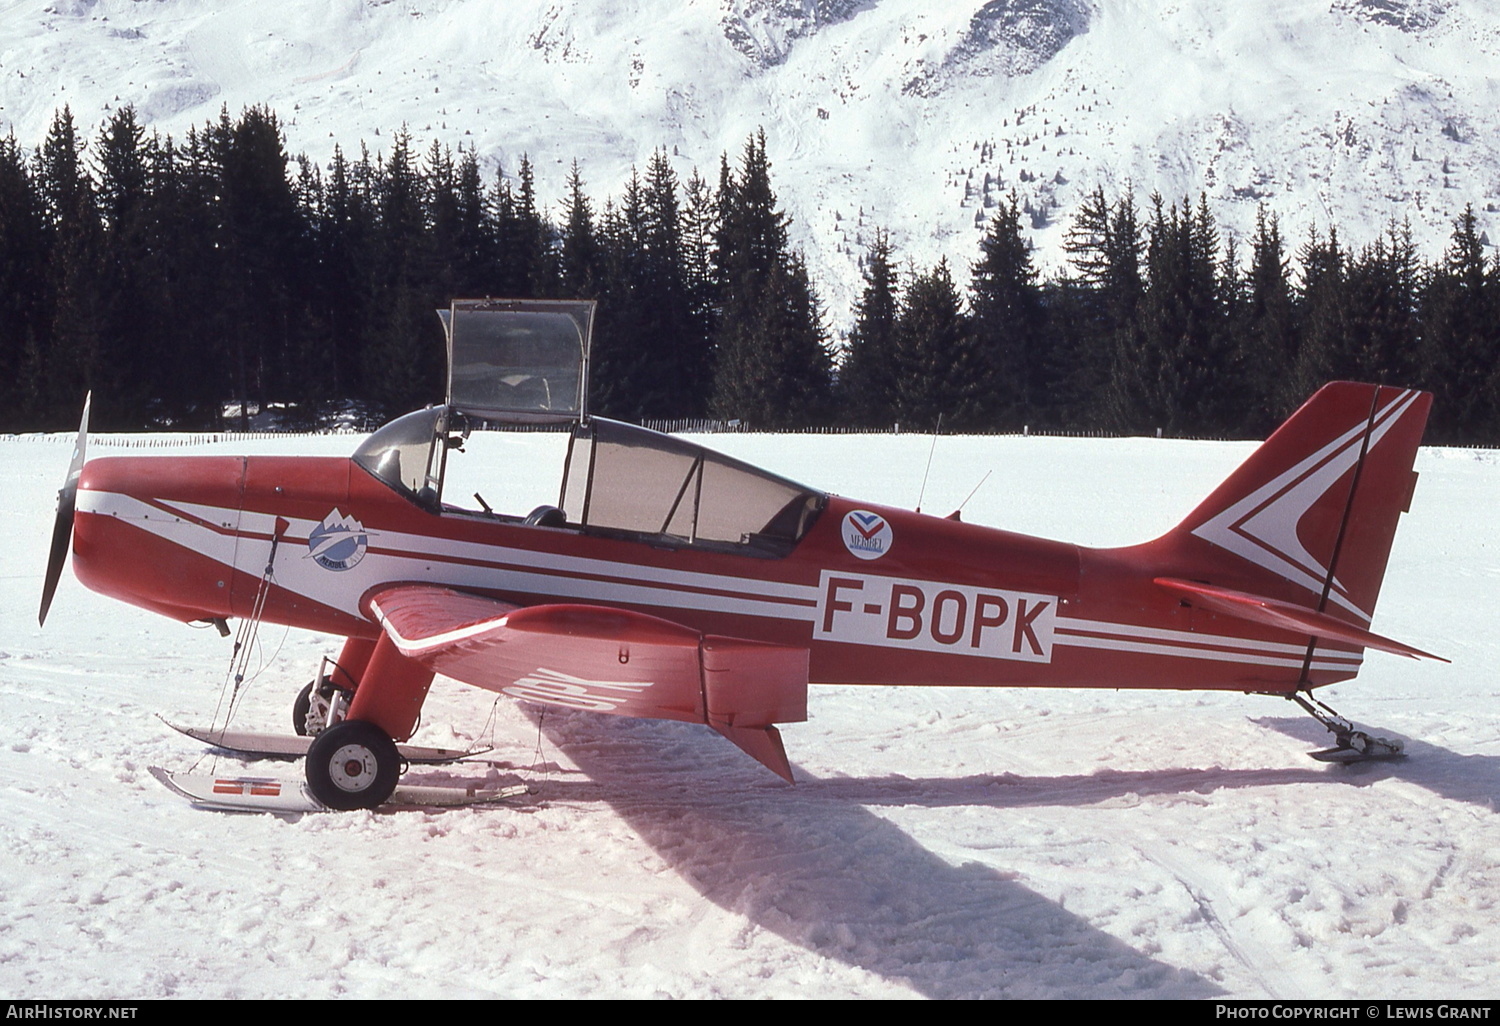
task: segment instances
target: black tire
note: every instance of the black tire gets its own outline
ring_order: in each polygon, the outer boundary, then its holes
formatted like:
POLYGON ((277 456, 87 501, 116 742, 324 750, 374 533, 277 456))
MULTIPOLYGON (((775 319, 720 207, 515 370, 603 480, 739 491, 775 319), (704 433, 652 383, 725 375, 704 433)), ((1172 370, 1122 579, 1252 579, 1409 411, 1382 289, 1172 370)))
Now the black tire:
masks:
POLYGON ((311 795, 328 808, 341 811, 374 808, 389 798, 395 787, 401 770, 401 758, 394 743, 381 728, 366 721, 348 720, 336 724, 317 735, 305 759, 305 775, 311 795))
POLYGON ((308 724, 308 717, 312 709, 312 699, 314 686, 319 684, 318 691, 322 707, 326 709, 336 690, 327 677, 323 677, 320 681, 310 681, 299 693, 294 702, 292 713, 292 723, 295 733, 299 736, 314 736, 322 730, 321 726, 315 729, 308 724))

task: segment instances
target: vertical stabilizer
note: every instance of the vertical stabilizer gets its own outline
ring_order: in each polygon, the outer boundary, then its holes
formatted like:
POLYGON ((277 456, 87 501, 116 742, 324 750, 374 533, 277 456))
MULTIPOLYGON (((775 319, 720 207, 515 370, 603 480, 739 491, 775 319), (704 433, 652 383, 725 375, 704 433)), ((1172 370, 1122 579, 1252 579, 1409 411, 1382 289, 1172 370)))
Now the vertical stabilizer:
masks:
POLYGON ((1416 480, 1413 464, 1429 411, 1432 396, 1415 390, 1338 381, 1319 390, 1168 536, 1180 553, 1192 556, 1193 576, 1291 602, 1366 628, 1371 621, 1400 515, 1408 508, 1416 480))

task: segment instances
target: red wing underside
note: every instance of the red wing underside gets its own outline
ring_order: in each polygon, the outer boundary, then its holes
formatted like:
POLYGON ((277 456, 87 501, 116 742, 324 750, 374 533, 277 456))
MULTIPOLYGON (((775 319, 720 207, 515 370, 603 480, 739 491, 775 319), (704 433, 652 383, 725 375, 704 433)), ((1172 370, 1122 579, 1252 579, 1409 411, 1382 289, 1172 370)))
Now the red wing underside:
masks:
POLYGON ((371 598, 371 609, 401 653, 453 679, 529 701, 617 715, 707 723, 787 780, 791 772, 774 723, 806 720, 808 651, 701 633, 666 620, 618 608, 568 604, 519 607, 492 599, 428 585, 404 585, 381 590, 371 598))

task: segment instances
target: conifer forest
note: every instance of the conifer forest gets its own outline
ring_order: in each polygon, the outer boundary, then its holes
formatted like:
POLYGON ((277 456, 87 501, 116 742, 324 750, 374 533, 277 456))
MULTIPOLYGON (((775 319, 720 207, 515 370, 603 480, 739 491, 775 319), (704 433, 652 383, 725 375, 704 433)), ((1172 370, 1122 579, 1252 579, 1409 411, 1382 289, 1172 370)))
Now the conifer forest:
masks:
POLYGON ((64 430, 76 424, 84 392, 94 392, 93 425, 104 430, 235 428, 225 410, 283 403, 293 424, 313 428, 352 408, 372 422, 440 399, 443 389, 443 332, 433 311, 457 297, 597 298, 590 410, 625 421, 709 417, 766 429, 814 427, 959 431, 1080 431, 1261 438, 1323 383, 1340 377, 1424 388, 1436 393, 1428 443, 1500 444, 1500 271, 1470 212, 1457 219, 1443 255, 1424 261, 1404 224, 1354 248, 1330 225, 1285 225, 1263 208, 1252 239, 1224 238, 1203 198, 1091 194, 1069 223, 1065 268, 1045 276, 1037 269, 1014 198, 993 207, 969 266, 913 267, 878 233, 862 255, 863 289, 848 325, 830 325, 777 202, 763 134, 721 159, 714 179, 679 177, 661 151, 611 199, 592 198, 576 163, 554 215, 540 208, 529 162, 486 177, 473 151, 417 150, 405 129, 385 138, 381 154, 335 152, 326 167, 288 154, 275 112, 255 107, 192 130, 180 142, 147 133, 126 106, 87 139, 63 108, 39 147, 0 138, 0 431, 64 430))

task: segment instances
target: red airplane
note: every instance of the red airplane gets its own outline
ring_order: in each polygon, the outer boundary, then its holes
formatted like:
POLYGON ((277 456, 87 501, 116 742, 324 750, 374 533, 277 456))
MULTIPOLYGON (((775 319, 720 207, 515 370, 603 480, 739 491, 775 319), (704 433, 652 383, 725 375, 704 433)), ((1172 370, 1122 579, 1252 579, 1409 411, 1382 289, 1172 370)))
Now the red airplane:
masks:
POLYGON ((1398 518, 1413 497, 1415 458, 1432 397, 1409 389, 1342 382, 1323 387, 1175 529, 1147 544, 1096 550, 843 498, 786 480, 683 439, 588 415, 584 404, 593 303, 471 300, 443 311, 449 347, 448 402, 393 420, 344 457, 112 457, 83 462, 87 415, 62 494, 41 611, 44 621, 72 535, 74 573, 88 588, 182 621, 278 623, 347 637, 329 675, 304 688, 294 713, 298 733, 315 735, 304 764, 309 790, 330 809, 375 807, 390 795, 403 765, 395 743, 411 737, 435 673, 527 701, 598 712, 708 724, 788 781, 793 776, 775 724, 806 720, 807 683, 1201 689, 1287 695, 1336 734, 1327 758, 1396 756, 1400 744, 1364 735, 1311 696, 1312 689, 1355 677, 1367 647, 1419 658, 1429 654, 1369 631, 1398 518), (559 502, 521 516, 465 507, 443 491, 448 461, 481 421, 572 425, 559 502))

